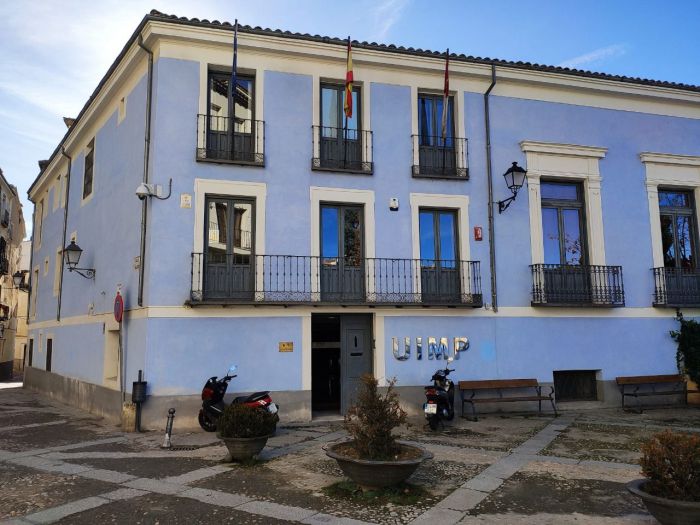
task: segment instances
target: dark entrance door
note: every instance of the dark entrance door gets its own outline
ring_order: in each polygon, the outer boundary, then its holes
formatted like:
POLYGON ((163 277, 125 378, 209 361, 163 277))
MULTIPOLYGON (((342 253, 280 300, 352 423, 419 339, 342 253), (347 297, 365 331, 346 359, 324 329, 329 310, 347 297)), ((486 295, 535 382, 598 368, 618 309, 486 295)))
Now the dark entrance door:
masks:
POLYGON ((364 280, 363 217, 363 208, 359 206, 331 205, 321 205, 321 270, 320 280, 322 301, 343 302, 359 302, 365 299, 364 280))
POLYGON ((254 290, 254 205, 253 201, 233 198, 208 197, 205 238, 207 243, 205 258, 205 275, 204 288, 206 298, 216 298, 236 300, 252 300, 254 290))
POLYGON ((421 290, 423 302, 459 302, 460 294, 459 263, 457 256, 457 225, 456 214, 455 210, 421 209, 419 216, 419 226, 421 261, 421 290))
POLYGON ((361 376, 366 373, 372 373, 372 349, 371 316, 359 315, 343 315, 340 322, 341 334, 341 410, 344 415, 351 405, 355 402, 358 390, 361 385, 361 376))

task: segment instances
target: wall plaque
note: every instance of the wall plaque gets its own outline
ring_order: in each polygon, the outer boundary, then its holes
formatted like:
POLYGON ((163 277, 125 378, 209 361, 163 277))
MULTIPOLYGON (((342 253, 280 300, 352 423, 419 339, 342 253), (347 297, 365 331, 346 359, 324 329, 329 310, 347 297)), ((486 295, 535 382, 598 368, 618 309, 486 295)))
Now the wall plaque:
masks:
POLYGON ((285 342, 279 342, 279 352, 293 352, 293 343, 292 341, 289 341, 285 342))

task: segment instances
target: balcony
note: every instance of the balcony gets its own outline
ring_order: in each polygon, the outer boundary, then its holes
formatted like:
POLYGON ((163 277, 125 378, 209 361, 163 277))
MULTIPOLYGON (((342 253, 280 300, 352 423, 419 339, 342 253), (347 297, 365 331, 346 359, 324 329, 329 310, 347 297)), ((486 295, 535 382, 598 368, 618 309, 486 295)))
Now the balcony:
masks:
POLYGON ((373 150, 372 139, 372 132, 359 130, 322 126, 312 126, 313 150, 314 154, 311 165, 312 170, 341 172, 372 175, 373 171, 372 154, 373 150))
POLYGON ((412 176, 416 178, 430 178, 445 179, 468 180, 468 164, 467 139, 450 137, 444 140, 438 136, 412 135, 413 157, 412 176))
POLYGON ((220 304, 333 305, 478 307, 482 305, 479 261, 450 261, 399 259, 370 259, 280 255, 249 255, 243 249, 232 253, 192 253, 192 281, 189 305, 220 304))
POLYGON ((621 266, 536 264, 530 266, 533 280, 532 289, 532 306, 568 306, 591 307, 607 307, 624 306, 625 301, 622 272, 621 266))
POLYGON ((264 146, 265 142, 264 127, 264 121, 224 117, 198 114, 197 119, 197 160, 214 162, 264 167, 264 146))
POLYGON ((655 285, 654 298, 653 302, 654 306, 669 307, 700 307, 700 270, 696 269, 674 268, 657 267, 652 269, 655 285))

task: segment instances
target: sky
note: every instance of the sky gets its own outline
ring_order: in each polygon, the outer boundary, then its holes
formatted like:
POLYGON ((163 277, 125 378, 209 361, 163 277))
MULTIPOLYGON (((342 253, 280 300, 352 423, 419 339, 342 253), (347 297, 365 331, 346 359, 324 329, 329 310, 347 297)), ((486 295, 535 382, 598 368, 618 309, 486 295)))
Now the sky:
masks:
POLYGON ((145 14, 154 9, 170 14, 231 22, 237 18, 243 24, 377 42, 386 43, 486 57, 579 68, 594 71, 700 85, 700 0, 443 0, 435 3, 424 0, 314 0, 245 2, 237 0, 151 0, 34 0, 30 2, 0 1, 0 18, 4 30, 0 31, 0 165, 7 179, 18 187, 30 233, 32 206, 25 193, 38 174, 37 160, 49 158, 66 131, 61 117, 75 117, 145 14))

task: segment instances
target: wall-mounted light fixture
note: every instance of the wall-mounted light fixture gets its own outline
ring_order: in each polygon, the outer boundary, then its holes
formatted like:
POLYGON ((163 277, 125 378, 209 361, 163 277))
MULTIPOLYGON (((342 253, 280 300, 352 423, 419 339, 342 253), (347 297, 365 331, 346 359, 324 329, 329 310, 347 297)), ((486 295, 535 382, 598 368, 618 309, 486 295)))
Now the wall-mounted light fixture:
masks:
POLYGON ((66 265, 70 272, 75 272, 84 277, 90 279, 94 279, 95 275, 95 269, 79 268, 77 266, 83 251, 73 240, 64 250, 66 265))
POLYGON ((29 292, 31 287, 25 281, 25 276, 28 271, 17 271, 12 276, 14 287, 22 291, 29 292))
POLYGON ((505 182, 512 194, 512 196, 502 201, 498 201, 499 209, 499 214, 506 210, 509 206, 516 198, 518 192, 522 187, 524 183, 527 171, 518 165, 517 162, 513 162, 511 167, 504 173, 505 182))
POLYGON ((163 191, 162 186, 153 184, 149 184, 142 182, 137 188, 135 192, 136 196, 141 200, 144 200, 148 197, 154 197, 160 200, 164 200, 168 199, 171 195, 172 191, 172 177, 169 181, 169 190, 167 195, 163 195, 163 191))

